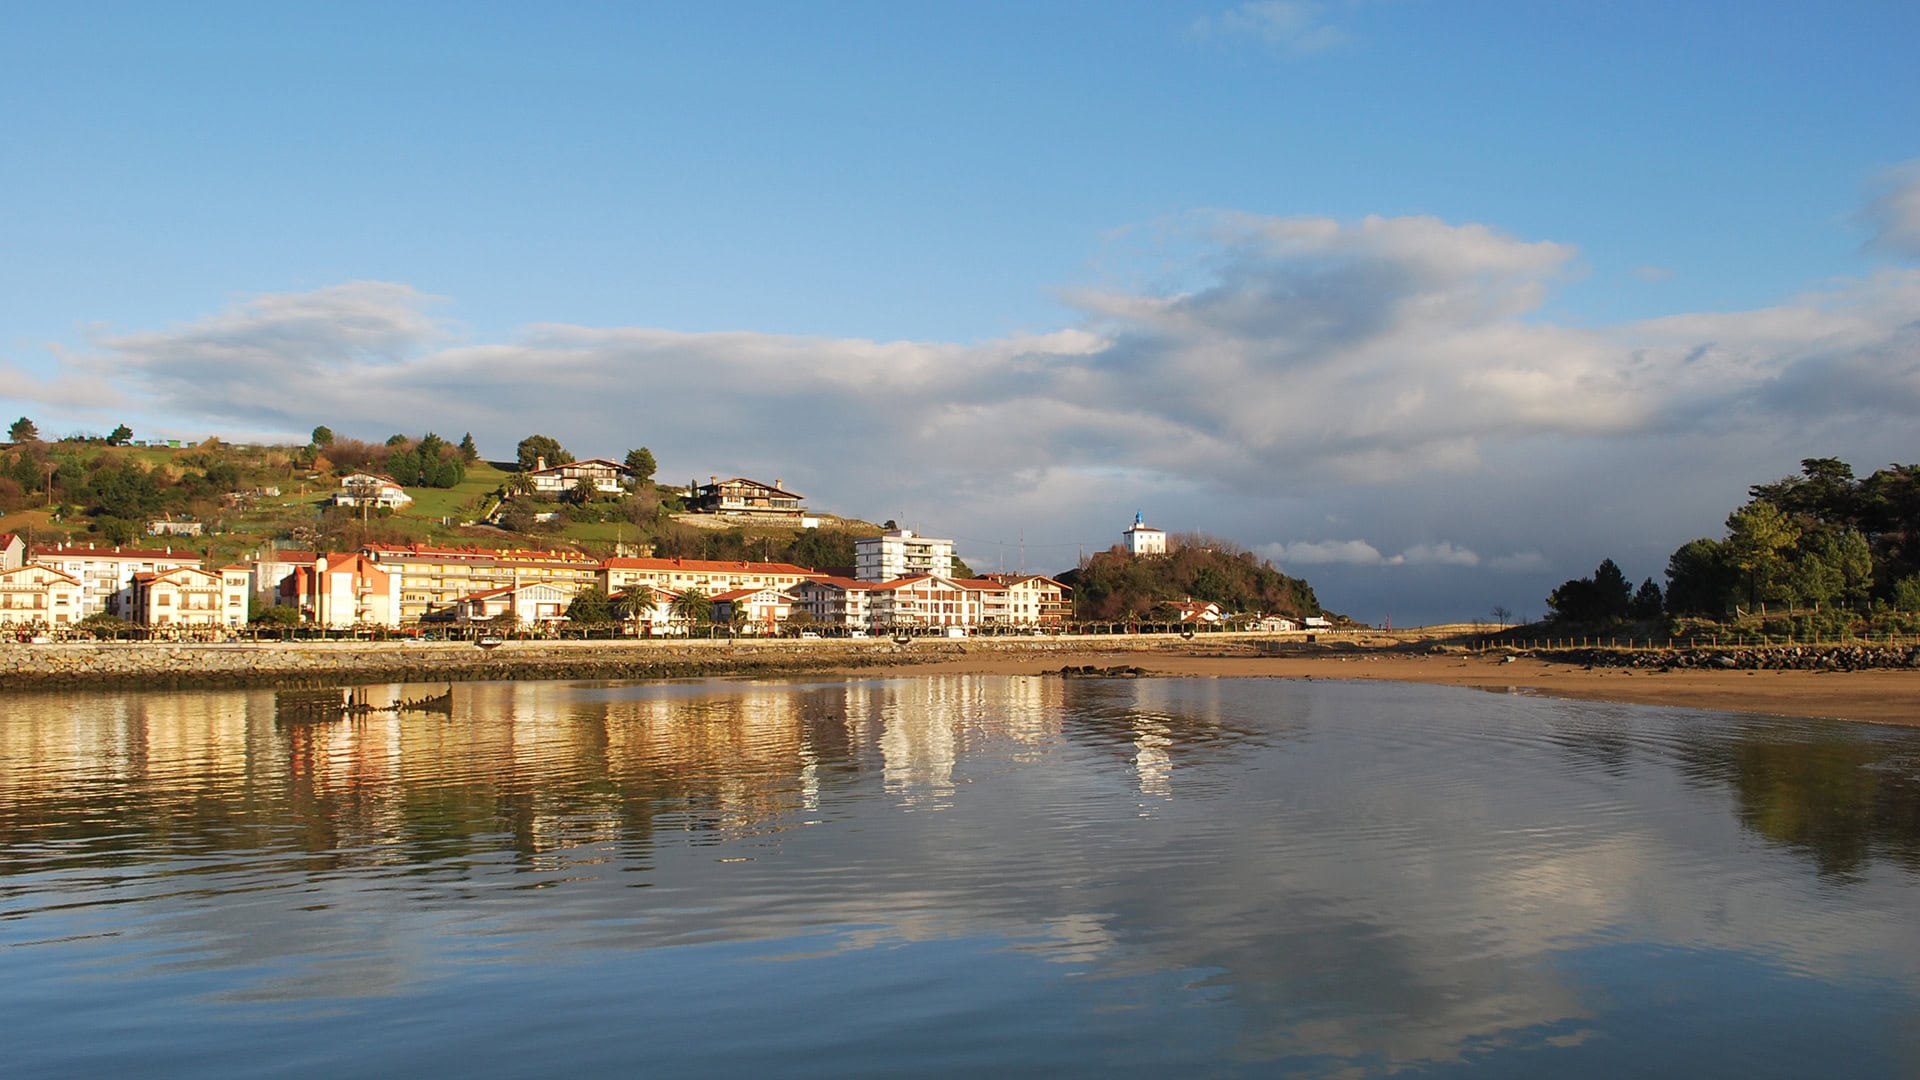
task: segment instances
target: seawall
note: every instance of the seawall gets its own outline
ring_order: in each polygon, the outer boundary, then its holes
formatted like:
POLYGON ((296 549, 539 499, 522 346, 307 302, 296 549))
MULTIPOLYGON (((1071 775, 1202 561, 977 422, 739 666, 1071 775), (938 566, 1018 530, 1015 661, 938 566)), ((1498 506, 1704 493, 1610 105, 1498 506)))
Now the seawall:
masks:
POLYGON ((1195 644, 1229 645, 1230 639, 1257 636, 1222 633, 1192 643, 1170 634, 953 640, 922 637, 902 646, 888 639, 846 640, 508 641, 488 651, 470 643, 415 643, 354 641, 201 643, 87 642, 0 645, 0 689, 49 688, 132 688, 337 685, 344 683, 460 681, 511 679, 646 679, 793 673, 902 666, 939 661, 981 652, 1063 653, 1191 650, 1195 644))

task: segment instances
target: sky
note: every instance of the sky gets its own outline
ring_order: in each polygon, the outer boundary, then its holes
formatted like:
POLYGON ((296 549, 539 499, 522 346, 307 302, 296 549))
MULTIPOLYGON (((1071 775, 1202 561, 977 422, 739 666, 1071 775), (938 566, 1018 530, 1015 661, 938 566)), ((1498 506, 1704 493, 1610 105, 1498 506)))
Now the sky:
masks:
POLYGON ((1551 4, 1417 0, 1058 2, 1043 4, 7 4, 0 79, 0 414, 30 416, 43 432, 303 442, 315 424, 358 438, 472 432, 490 458, 541 432, 586 458, 651 447, 664 480, 778 476, 817 509, 953 537, 974 569, 1058 571, 1115 542, 1131 520, 1227 539, 1310 581, 1326 607, 1376 625, 1541 614, 1550 589, 1611 557, 1638 582, 1690 538, 1717 534, 1748 488, 1832 455, 1865 472, 1920 455, 1920 6, 1908 2, 1551 4))

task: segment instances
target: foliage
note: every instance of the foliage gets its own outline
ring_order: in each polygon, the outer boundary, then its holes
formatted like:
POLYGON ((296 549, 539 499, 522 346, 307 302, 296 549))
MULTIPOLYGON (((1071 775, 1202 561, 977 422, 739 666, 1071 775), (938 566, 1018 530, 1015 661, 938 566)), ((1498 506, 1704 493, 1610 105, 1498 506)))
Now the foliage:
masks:
POLYGON ((33 442, 39 439, 37 427, 28 417, 22 416, 9 427, 9 441, 14 443, 33 442))
POLYGON ((387 474, 404 487, 419 486, 444 489, 456 486, 464 480, 466 460, 459 450, 429 430, 418 442, 411 442, 399 436, 402 441, 396 445, 389 439, 389 450, 384 467, 387 474))
MULTIPOLYGON (((1627 617, 1635 606, 1632 586, 1612 559, 1604 559, 1590 577, 1565 581, 1547 599, 1550 620, 1580 624, 1598 624, 1621 620, 1627 617)), ((1653 595, 1659 595, 1656 586, 1653 595)), ((1646 585, 1652 586, 1650 578, 1646 585)))
POLYGON ((589 586, 578 593, 569 605, 566 614, 567 619, 575 625, 590 626, 603 626, 611 623, 615 620, 614 610, 606 592, 597 586, 589 586))
POLYGON ((636 488, 650 483, 658 467, 654 456, 648 448, 641 447, 628 451, 624 464, 631 471, 636 488))
POLYGON ((1217 601, 1228 613, 1315 615, 1322 611, 1308 583, 1291 577, 1227 541, 1201 537, 1181 545, 1163 557, 1135 559, 1118 546, 1090 557, 1082 566, 1059 576, 1062 583, 1076 589, 1081 619, 1108 620, 1143 617, 1164 603, 1190 599, 1217 601))
POLYGON ((569 463, 575 460, 574 456, 563 448, 557 440, 546 435, 534 434, 522 439, 516 446, 516 459, 520 470, 532 470, 542 458, 548 467, 569 463))
POLYGON ((689 626, 707 621, 710 617, 713 607, 712 601, 703 591, 696 589, 689 589, 677 596, 670 605, 670 613, 677 620, 689 626))
POLYGON ((479 456, 477 445, 471 432, 466 432, 457 447, 463 461, 470 464, 478 460, 479 456))
POLYGON ((612 607, 615 614, 622 619, 636 621, 646 618, 656 605, 656 596, 651 587, 644 584, 636 584, 629 587, 612 600, 612 607))
POLYGON ((115 428, 105 439, 108 446, 119 446, 124 445, 131 441, 134 433, 130 427, 122 423, 115 428))
POLYGON ((1801 474, 1750 488, 1750 501, 1729 515, 1725 541, 1696 540, 1675 552, 1668 565, 1668 608, 1674 613, 1724 614, 1733 604, 1852 605, 1895 599, 1900 582, 1920 572, 1920 465, 1891 465, 1859 481, 1848 464, 1832 457, 1803 459, 1801 474))
POLYGON ((1645 579, 1633 598, 1628 613, 1632 618, 1643 620, 1658 619, 1664 610, 1662 589, 1650 578, 1645 579))
POLYGON ((140 524, 123 518, 102 515, 95 517, 90 526, 90 530, 98 533, 111 543, 117 545, 130 544, 145 531, 140 524))
POLYGON ((249 624, 260 627, 288 627, 301 625, 301 615, 295 608, 284 606, 264 606, 254 612, 249 619, 249 624))
POLYGON ((319 449, 325 449, 332 446, 335 441, 335 434, 330 428, 321 424, 313 429, 311 435, 311 444, 319 449))
POLYGON ((122 636, 131 629, 131 624, 117 616, 104 612, 98 612, 82 619, 76 624, 76 628, 86 631, 97 638, 104 639, 122 636))
POLYGON ((93 513, 131 520, 143 519, 160 506, 162 499, 161 487, 155 474, 133 461, 102 455, 87 479, 88 503, 93 513))

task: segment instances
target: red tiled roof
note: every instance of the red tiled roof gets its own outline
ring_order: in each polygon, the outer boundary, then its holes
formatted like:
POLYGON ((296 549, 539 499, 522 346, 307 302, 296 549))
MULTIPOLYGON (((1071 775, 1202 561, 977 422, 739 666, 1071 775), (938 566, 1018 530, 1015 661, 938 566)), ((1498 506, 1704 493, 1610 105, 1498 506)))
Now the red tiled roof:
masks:
POLYGON ((83 547, 67 545, 35 545, 29 554, 34 557, 126 559, 176 561, 186 564, 196 564, 201 560, 199 555, 184 549, 179 553, 168 550, 110 547, 83 547))
POLYGON ((665 571, 682 570, 716 573, 729 572, 749 572, 817 577, 823 576, 809 569, 786 563, 658 558, 617 557, 606 559, 602 565, 608 569, 657 570, 665 571))
POLYGON ((44 574, 50 574, 76 584, 83 584, 80 579, 55 568, 32 564, 28 564, 23 566, 0 570, 0 577, 24 573, 28 571, 37 571, 44 574))
POLYGON ((846 576, 816 576, 809 579, 808 583, 828 586, 845 590, 870 590, 875 587, 875 583, 860 581, 846 576))

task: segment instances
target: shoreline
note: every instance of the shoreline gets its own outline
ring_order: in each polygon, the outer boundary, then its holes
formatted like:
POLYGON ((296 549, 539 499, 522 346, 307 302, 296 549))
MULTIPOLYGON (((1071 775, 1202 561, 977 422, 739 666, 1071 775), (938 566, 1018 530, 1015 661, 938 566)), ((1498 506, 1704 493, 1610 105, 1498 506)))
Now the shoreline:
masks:
POLYGON ((1383 650, 1319 656, 1248 656, 1144 654, 1088 649, 1070 660, 1060 657, 970 656, 920 665, 915 673, 1041 674, 1067 663, 1140 667, 1149 677, 1248 678, 1409 682, 1500 692, 1522 692, 1569 699, 1862 722, 1899 726, 1920 726, 1920 670, 1887 668, 1852 671, 1701 669, 1663 671, 1625 667, 1604 668, 1526 657, 1506 661, 1502 654, 1437 653, 1421 654, 1383 650))
POLYGON ((651 680, 693 678, 819 676, 849 678, 893 674, 1045 675, 1070 667, 1136 667, 1148 676, 1409 682, 1597 701, 1920 726, 1920 667, 1876 667, 1860 670, 1608 666, 1572 655, 1560 659, 1358 639, 1275 652, 1273 642, 1224 634, 1194 641, 1156 637, 918 640, 911 644, 791 641, 514 642, 489 653, 464 644, 396 645, 390 643, 137 645, 103 644, 0 646, 0 689, 15 691, 161 690, 320 686, 385 682, 448 682, 523 679, 651 680))

